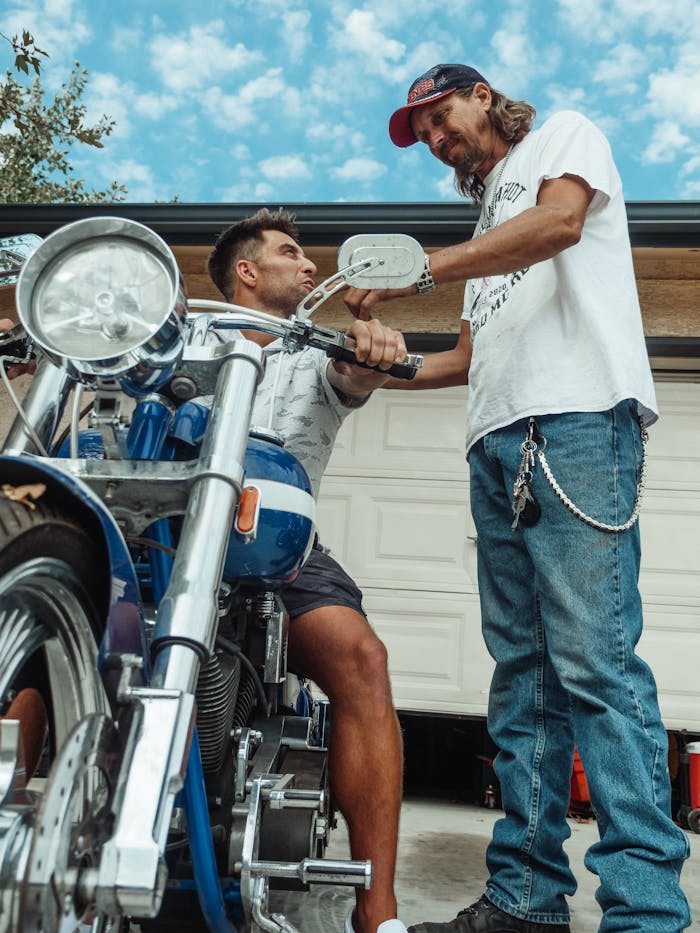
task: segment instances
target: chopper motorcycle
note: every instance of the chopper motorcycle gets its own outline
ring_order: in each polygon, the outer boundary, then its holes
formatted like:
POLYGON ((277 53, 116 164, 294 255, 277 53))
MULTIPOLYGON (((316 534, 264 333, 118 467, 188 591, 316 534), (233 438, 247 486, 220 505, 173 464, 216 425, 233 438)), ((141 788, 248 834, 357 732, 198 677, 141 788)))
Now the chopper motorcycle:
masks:
MULTIPOLYGON (((0 456, 0 931, 126 931, 134 921, 145 932, 166 929, 295 931, 288 919, 269 910, 270 887, 305 887, 315 882, 370 886, 371 863, 323 858, 333 817, 326 776, 326 750, 318 716, 296 714, 286 688, 286 615, 278 591, 298 573, 315 539, 315 505, 306 471, 272 430, 251 425, 252 401, 265 363, 261 348, 241 335, 242 328, 276 335, 288 350, 311 344, 337 359, 356 361, 342 334, 311 324, 310 316, 322 302, 349 283, 362 288, 407 286, 420 278, 425 256, 419 244, 404 235, 352 237, 339 248, 339 269, 286 320, 221 302, 188 301, 174 256, 160 236, 138 222, 114 217, 94 217, 64 226, 44 239, 20 236, 0 242, 0 282, 14 282, 20 324, 0 341, 4 362, 20 362, 31 350, 38 365, 0 456), (47 722, 28 774, 19 706, 29 697, 47 722)), ((412 379, 422 359, 411 356, 391 374, 412 379)))

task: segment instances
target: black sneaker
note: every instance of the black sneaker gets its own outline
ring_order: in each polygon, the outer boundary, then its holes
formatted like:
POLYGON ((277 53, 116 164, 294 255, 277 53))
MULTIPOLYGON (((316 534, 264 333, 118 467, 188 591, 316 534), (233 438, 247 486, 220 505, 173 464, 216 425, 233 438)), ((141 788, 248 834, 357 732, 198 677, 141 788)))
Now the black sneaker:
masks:
POLYGON ((570 933, 569 924, 552 924, 538 923, 516 918, 500 910, 484 895, 474 904, 462 911, 451 921, 443 923, 435 923, 427 922, 408 927, 408 933, 570 933))

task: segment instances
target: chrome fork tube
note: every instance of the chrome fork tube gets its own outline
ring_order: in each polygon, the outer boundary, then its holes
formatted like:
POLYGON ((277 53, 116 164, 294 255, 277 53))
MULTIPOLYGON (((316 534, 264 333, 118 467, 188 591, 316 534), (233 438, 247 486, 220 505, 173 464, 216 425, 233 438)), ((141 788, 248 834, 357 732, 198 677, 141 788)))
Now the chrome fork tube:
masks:
POLYGON ((194 486, 186 512, 169 585, 158 609, 158 620, 154 636, 155 656, 151 686, 176 689, 194 694, 201 662, 213 649, 218 613, 218 593, 235 506, 239 497, 243 474, 243 465, 255 391, 262 369, 262 350, 256 343, 240 339, 232 357, 223 364, 218 380, 210 417, 200 456, 200 475, 194 486))
POLYGON ((103 912, 118 911, 127 915, 154 916, 160 907, 166 876, 164 851, 175 793, 181 790, 196 713, 194 695, 201 663, 213 648, 218 616, 218 592, 234 510, 242 483, 244 458, 255 390, 262 370, 262 349, 255 344, 244 339, 236 342, 219 373, 210 419, 201 450, 200 471, 191 493, 168 587, 158 607, 158 618, 153 640, 154 664, 149 686, 125 688, 120 696, 137 707, 129 731, 129 748, 121 765, 118 814, 112 839, 103 847, 96 900, 103 912))
MULTIPOLYGON (((58 367, 45 358, 41 358, 22 403, 25 418, 45 448, 49 446, 60 421, 70 391, 75 383, 64 368, 58 367)), ((2 452, 4 454, 40 453, 28 430, 25 422, 21 416, 17 415, 6 437, 2 452)))

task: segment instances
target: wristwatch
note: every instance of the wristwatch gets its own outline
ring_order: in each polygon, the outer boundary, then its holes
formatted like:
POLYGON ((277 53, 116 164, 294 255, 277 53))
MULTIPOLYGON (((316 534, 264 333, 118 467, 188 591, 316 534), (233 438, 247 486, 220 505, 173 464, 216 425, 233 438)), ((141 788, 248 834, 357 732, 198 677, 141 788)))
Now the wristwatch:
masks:
POLYGON ((424 269, 417 281, 417 291, 420 296, 436 289, 436 285, 430 270, 430 258, 428 254, 425 254, 424 269))

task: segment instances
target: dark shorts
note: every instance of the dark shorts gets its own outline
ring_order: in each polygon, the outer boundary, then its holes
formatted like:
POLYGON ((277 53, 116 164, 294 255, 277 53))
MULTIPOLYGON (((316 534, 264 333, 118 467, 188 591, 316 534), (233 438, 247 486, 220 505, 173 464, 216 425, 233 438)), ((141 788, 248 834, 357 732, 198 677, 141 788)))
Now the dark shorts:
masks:
POLYGON ((280 595, 291 619, 310 611, 326 606, 341 606, 353 609, 365 616, 362 606, 362 592, 335 559, 320 549, 314 547, 300 573, 294 582, 281 590, 280 595))

